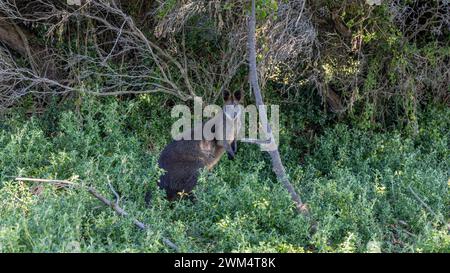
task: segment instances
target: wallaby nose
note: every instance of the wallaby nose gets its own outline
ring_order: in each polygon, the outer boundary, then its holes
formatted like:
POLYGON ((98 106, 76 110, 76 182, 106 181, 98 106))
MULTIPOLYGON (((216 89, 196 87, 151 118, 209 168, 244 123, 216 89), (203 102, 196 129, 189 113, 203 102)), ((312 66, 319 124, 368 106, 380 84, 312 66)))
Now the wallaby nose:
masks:
POLYGON ((237 119, 240 114, 240 109, 238 105, 227 105, 225 108, 225 112, 227 116, 231 119, 237 119))

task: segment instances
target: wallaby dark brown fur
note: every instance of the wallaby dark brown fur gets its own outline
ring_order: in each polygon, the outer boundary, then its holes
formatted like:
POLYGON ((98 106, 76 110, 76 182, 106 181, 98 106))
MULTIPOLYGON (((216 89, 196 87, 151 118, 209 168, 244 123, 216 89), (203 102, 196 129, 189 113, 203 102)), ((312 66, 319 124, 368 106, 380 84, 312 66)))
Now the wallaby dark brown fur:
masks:
MULTIPOLYGON (((223 112, 214 118, 229 119, 229 123, 223 122, 218 123, 224 127, 231 125, 232 128, 222 128, 223 130, 214 129, 214 133, 219 132, 225 135, 224 137, 215 136, 213 140, 206 140, 203 136, 202 140, 174 140, 165 147, 161 153, 158 161, 159 167, 165 170, 165 173, 161 176, 158 184, 160 188, 165 190, 167 195, 168 200, 173 201, 179 196, 185 194, 189 195, 196 185, 200 171, 205 168, 209 170, 215 166, 221 158, 224 153, 227 152, 229 159, 233 159, 237 151, 236 137, 240 126, 240 112, 230 113, 226 112, 225 106, 229 105, 238 106, 241 99, 241 94, 239 90, 232 95, 227 91, 223 92, 224 104, 223 112)), ((147 192, 146 200, 148 204, 151 194, 147 192)), ((191 135, 195 134, 192 128, 191 135)), ((230 109, 238 109, 233 107, 230 109)))

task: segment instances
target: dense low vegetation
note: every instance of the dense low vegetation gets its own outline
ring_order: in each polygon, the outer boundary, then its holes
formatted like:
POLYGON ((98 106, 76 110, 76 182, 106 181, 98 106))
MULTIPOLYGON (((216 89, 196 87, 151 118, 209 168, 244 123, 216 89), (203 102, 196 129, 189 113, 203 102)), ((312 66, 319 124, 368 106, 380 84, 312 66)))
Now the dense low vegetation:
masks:
POLYGON ((218 104, 222 90, 243 91, 246 105, 254 103, 248 84, 248 19, 251 1, 172 0, 168 1, 126 0, 92 0, 88 1, 44 0, 39 1, 1 0, 0 5, 0 252, 170 252, 161 238, 168 238, 186 252, 450 252, 450 106, 449 72, 450 46, 448 1, 440 0, 256 0, 256 50, 257 68, 263 97, 266 104, 280 104, 280 153, 291 182, 311 211, 310 219, 298 215, 288 194, 273 174, 269 158, 254 145, 240 143, 237 158, 233 162, 224 157, 211 173, 203 173, 195 191, 196 203, 185 200, 169 204, 156 184, 161 173, 156 162, 162 149, 170 141, 171 107, 180 102, 192 106, 194 96, 201 96, 204 102, 218 104), (114 196, 111 186, 121 196, 120 204, 131 216, 123 219, 82 189, 14 180, 19 177, 61 179, 92 186, 112 200, 114 196), (133 217, 149 225, 150 229, 142 232, 132 224, 133 217), (150 207, 145 204, 144 195, 149 188, 153 194, 150 207))
POLYGON ((161 243, 161 236, 168 237, 184 251, 209 252, 257 251, 268 252, 450 252, 450 238, 448 234, 450 158, 450 112, 448 107, 428 107, 419 118, 419 134, 411 136, 399 130, 381 131, 363 129, 352 120, 330 125, 329 118, 310 103, 282 108, 281 152, 293 184, 311 208, 312 217, 317 223, 316 232, 311 233, 309 221, 297 214, 288 195, 272 174, 268 160, 254 145, 242 144, 235 162, 224 158, 212 172, 204 173, 196 190, 197 203, 184 200, 170 204, 156 185, 159 173, 156 162, 160 150, 170 139, 170 109, 159 107, 167 102, 164 96, 144 95, 138 98, 123 100, 115 98, 100 99, 81 96, 76 104, 55 105, 40 115, 29 116, 22 110, 13 111, 2 121, 0 131, 0 252, 104 252, 171 251, 161 243), (16 176, 58 179, 89 183, 110 199, 114 197, 107 183, 112 185, 122 197, 120 204, 136 218, 151 225, 151 229, 143 232, 135 227, 129 218, 121 218, 85 191, 14 181, 16 176), (148 187, 154 192, 150 209, 145 205, 144 195, 148 187))

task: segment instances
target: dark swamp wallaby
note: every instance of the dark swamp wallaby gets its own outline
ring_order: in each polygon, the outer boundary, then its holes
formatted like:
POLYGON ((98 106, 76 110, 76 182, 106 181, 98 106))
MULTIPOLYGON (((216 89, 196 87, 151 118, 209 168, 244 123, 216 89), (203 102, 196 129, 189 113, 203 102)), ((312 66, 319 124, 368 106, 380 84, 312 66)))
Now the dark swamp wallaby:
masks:
MULTIPOLYGON (((223 95, 224 105, 221 112, 210 119, 215 125, 211 127, 213 139, 208 141, 202 133, 202 140, 174 140, 165 147, 161 153, 158 162, 160 168, 164 169, 165 173, 159 179, 158 186, 166 191, 167 199, 172 201, 185 194, 192 200, 194 198, 191 192, 196 185, 199 174, 202 169, 210 170, 217 164, 226 151, 229 159, 233 159, 237 151, 237 143, 236 138, 241 125, 240 123, 241 109, 239 106, 241 99, 241 92, 237 91, 233 94, 224 90, 223 95)), ((147 192, 145 200, 150 205, 151 192, 147 192)), ((193 136, 195 129, 192 129, 187 133, 193 136)))

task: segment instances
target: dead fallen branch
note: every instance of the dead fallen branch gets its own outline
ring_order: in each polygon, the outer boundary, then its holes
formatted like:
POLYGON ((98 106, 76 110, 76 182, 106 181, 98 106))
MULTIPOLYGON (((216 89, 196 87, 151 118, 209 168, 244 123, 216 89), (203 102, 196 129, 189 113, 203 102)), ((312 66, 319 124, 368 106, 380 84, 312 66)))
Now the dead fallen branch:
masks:
POLYGON ((417 201, 432 215, 440 222, 445 225, 446 225, 445 221, 435 212, 432 210, 430 206, 426 204, 420 196, 415 192, 411 186, 410 184, 408 187, 409 190, 417 201))
MULTIPOLYGON (((16 177, 15 180, 18 181, 30 182, 45 183, 53 184, 55 185, 71 187, 84 189, 88 191, 88 192, 107 206, 112 208, 118 215, 125 217, 129 217, 128 212, 121 208, 118 203, 119 199, 117 194, 111 187, 111 189, 116 197, 116 202, 113 202, 106 198, 98 192, 95 188, 81 184, 72 182, 67 180, 62 180, 42 179, 32 178, 16 177)), ((162 236, 163 243, 167 246, 174 250, 174 251, 179 252, 179 248, 172 242, 168 239, 162 236)), ((149 227, 143 223, 133 218, 133 222, 139 229, 144 230, 149 229, 149 227)))
MULTIPOLYGON (((307 206, 302 202, 300 197, 297 193, 287 177, 286 171, 282 163, 279 152, 278 147, 276 143, 270 126, 267 122, 267 113, 265 107, 259 107, 259 113, 260 119, 263 123, 262 129, 267 132, 264 132, 268 139, 271 140, 269 144, 263 144, 261 145, 270 155, 272 162, 273 169, 278 179, 283 185, 289 193, 296 206, 297 210, 303 215, 309 215, 307 206)), ((248 47, 249 53, 249 68, 250 74, 249 78, 255 98, 257 106, 262 106, 264 105, 258 81, 256 57, 256 46, 255 31, 256 27, 255 4, 255 0, 252 0, 252 6, 251 15, 249 19, 248 47)))

